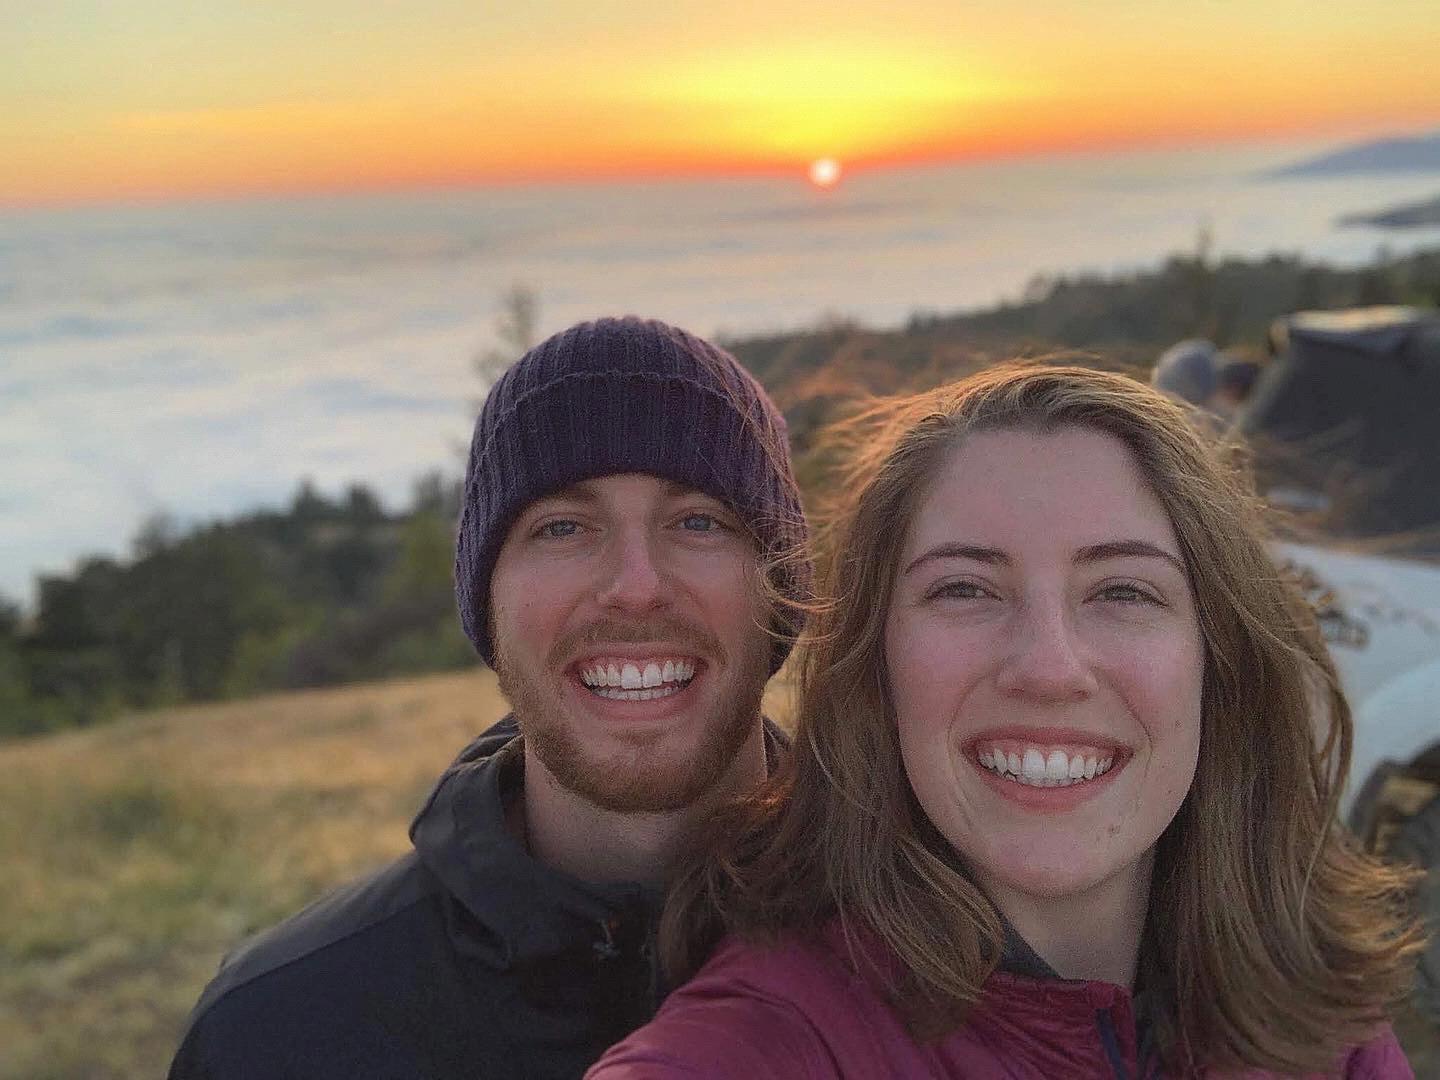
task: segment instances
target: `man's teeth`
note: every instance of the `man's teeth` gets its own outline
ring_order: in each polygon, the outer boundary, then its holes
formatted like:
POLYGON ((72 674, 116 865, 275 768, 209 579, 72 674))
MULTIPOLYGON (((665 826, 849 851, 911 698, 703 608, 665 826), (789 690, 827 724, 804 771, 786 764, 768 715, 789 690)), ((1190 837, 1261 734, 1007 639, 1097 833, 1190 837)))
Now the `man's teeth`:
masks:
POLYGON ((617 660, 592 662, 582 667, 579 673, 582 682, 601 696, 617 700, 646 700, 668 696, 682 689, 695 675, 695 661, 687 658, 657 658, 651 661, 640 663, 617 660))
POLYGON ((981 748, 977 756, 981 765, 1005 778, 1027 786, 1049 787, 1068 786, 1088 780, 1107 772, 1113 766, 1113 752, 1096 750, 1085 752, 1068 753, 1060 749, 1045 750, 1038 747, 1026 747, 1022 750, 1007 750, 999 747, 981 748))

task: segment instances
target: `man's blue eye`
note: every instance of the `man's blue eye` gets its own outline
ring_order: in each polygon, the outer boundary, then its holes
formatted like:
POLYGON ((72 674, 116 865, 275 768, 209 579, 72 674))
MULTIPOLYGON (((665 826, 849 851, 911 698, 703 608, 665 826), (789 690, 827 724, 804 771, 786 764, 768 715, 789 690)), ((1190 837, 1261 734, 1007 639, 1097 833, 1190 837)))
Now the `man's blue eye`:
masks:
POLYGON ((561 538, 573 535, 579 528, 578 523, 570 520, 558 520, 543 524, 538 531, 539 534, 548 538, 561 538))
POLYGON ((714 517, 709 514, 689 514, 682 520, 682 527, 691 531, 712 531, 722 527, 720 522, 714 517))

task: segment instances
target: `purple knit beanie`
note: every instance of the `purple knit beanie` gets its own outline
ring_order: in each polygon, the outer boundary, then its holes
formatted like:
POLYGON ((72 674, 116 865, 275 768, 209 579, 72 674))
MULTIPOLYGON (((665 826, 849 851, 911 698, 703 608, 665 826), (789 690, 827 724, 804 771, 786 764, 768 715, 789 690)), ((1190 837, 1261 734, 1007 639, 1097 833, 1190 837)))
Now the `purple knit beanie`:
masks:
MULTIPOLYGON (((493 386, 478 418, 470 448, 458 534, 455 573, 457 601, 464 630, 485 662, 495 662, 487 620, 491 575, 499 551, 514 520, 532 501, 590 478, 619 473, 647 473, 695 488, 727 504, 753 532, 778 593, 797 602, 809 596, 810 565, 801 558, 777 558, 801 550, 806 534, 798 492, 791 470, 784 419, 756 380, 727 352, 666 323, 628 317, 583 323, 550 337, 519 359, 493 386)), ((775 613, 771 673, 779 669, 803 623, 803 612, 788 604, 775 613)))

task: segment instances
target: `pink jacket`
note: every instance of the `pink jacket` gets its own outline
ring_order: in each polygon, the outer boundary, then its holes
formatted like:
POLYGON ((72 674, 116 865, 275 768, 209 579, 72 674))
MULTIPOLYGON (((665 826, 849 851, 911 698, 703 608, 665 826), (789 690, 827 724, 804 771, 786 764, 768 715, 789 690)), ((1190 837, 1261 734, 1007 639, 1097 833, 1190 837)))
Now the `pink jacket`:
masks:
MULTIPOLYGON (((896 1013, 848 963, 839 929, 832 925, 819 943, 791 942, 768 948, 731 939, 723 943, 696 978, 670 995, 654 1020, 608 1051, 586 1075, 586 1080, 654 1080, 683 1077, 710 1080, 875 1080, 923 1078, 938 1080, 1154 1080, 1162 1075, 1152 1058, 1141 1072, 1136 1020, 1129 991, 1108 983, 1071 981, 997 970, 986 983, 984 997, 961 1028, 935 1043, 922 1045, 909 1036, 896 1013)), ((1349 1080, 1413 1080, 1413 1073, 1388 1027, 1374 1040, 1345 1054, 1338 1073, 1349 1080)), ((1253 1080, 1270 1074, 1246 1073, 1253 1080)))

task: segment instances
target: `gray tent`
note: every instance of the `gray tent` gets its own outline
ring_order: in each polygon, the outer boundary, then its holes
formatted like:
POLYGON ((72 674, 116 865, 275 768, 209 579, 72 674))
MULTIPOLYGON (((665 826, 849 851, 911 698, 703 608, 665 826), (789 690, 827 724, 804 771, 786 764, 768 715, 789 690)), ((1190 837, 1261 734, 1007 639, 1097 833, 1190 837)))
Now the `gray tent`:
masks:
POLYGON ((1373 308, 1342 312, 1306 312, 1279 320, 1272 332, 1276 353, 1237 422, 1256 449, 1262 487, 1273 502, 1293 508, 1319 510, 1326 528, 1349 537, 1426 533, 1409 538, 1412 549, 1440 552, 1440 312, 1403 308, 1373 308))

